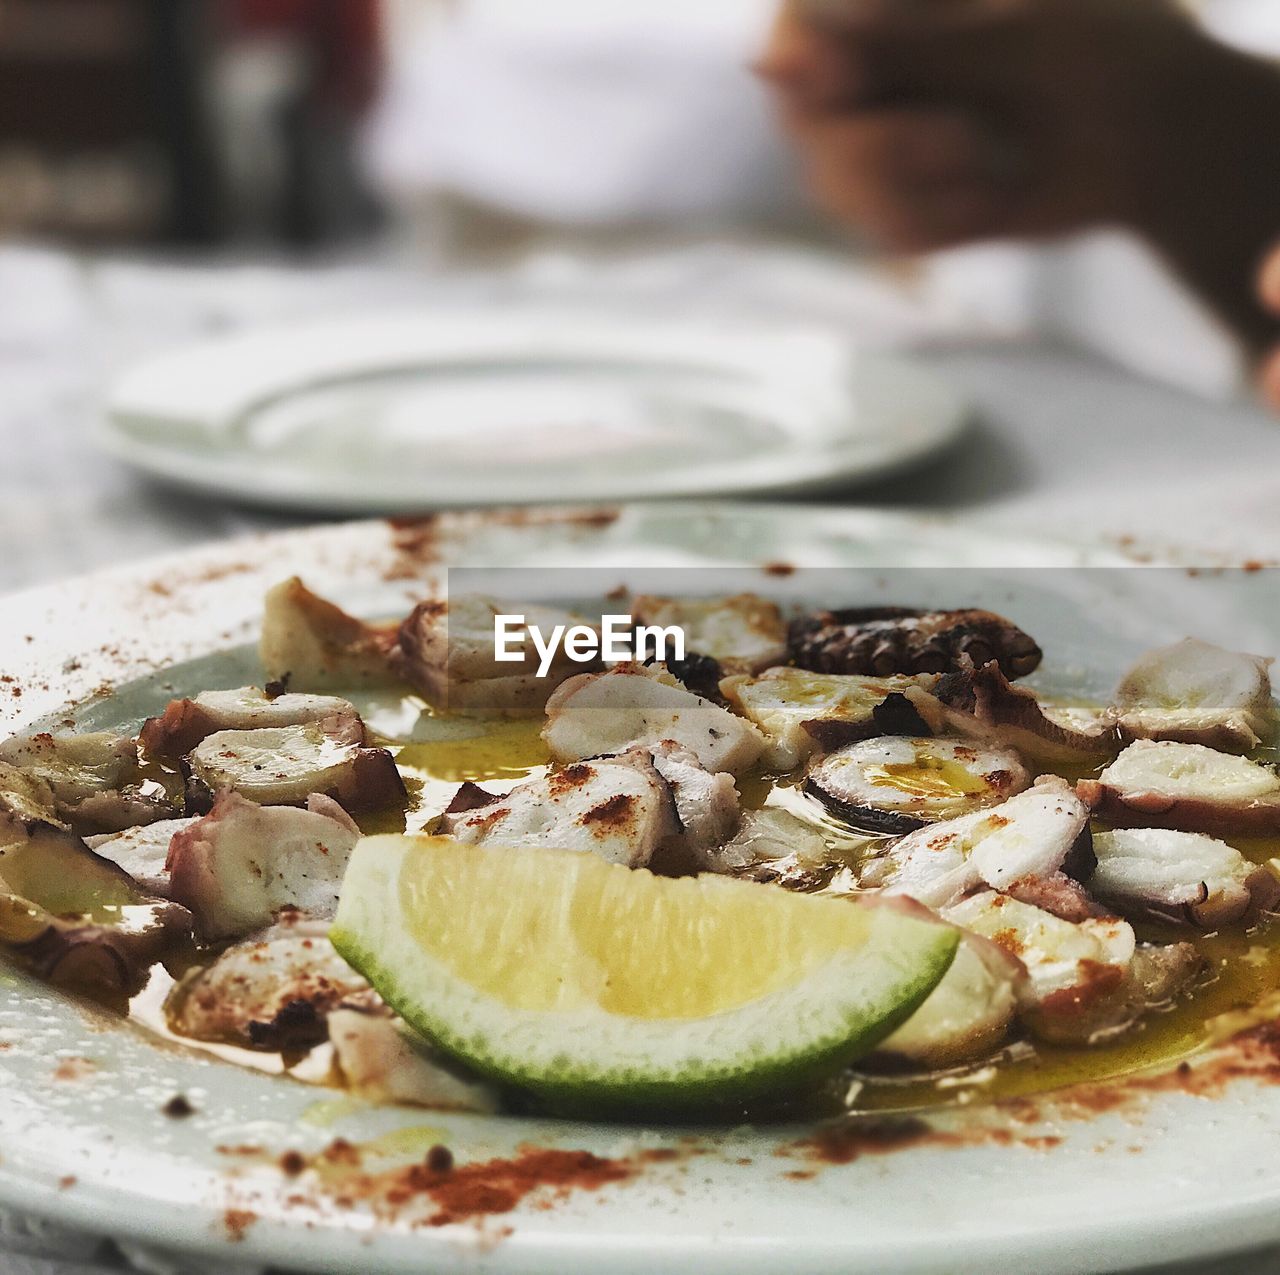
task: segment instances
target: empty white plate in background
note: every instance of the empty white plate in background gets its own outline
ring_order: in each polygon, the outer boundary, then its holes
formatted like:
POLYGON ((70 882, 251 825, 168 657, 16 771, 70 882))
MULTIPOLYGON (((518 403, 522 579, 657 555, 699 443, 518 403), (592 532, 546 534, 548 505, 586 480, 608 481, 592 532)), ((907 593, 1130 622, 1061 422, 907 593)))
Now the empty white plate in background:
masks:
POLYGON ((255 503, 337 512, 412 512, 451 506, 822 490, 871 480, 919 461, 953 441, 965 426, 965 406, 952 389, 904 357, 861 349, 827 328, 516 303, 406 311, 245 332, 164 355, 127 373, 112 390, 100 441, 114 456, 166 480, 255 503))

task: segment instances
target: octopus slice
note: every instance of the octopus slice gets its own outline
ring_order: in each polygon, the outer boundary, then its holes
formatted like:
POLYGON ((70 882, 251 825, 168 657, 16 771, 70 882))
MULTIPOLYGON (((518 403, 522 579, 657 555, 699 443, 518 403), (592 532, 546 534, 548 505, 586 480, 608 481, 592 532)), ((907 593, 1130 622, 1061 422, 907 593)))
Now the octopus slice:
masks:
POLYGON ((829 751, 847 743, 889 734, 928 735, 931 728, 921 715, 921 707, 937 718, 939 711, 929 695, 936 677, 872 677, 816 673, 793 667, 772 668, 758 677, 734 676, 721 681, 720 690, 730 704, 763 732, 768 744, 763 760, 773 770, 792 770, 817 751, 829 751))
POLYGON ((208 736, 189 753, 188 804, 192 810, 207 809, 214 794, 230 789, 261 805, 303 805, 313 793, 329 795, 348 811, 380 809, 405 801, 405 787, 389 750, 364 747, 344 730, 332 733, 331 719, 307 724, 249 730, 223 730, 208 736))
POLYGON ((199 933, 208 941, 242 936, 269 925, 279 912, 291 910, 326 919, 334 914, 346 865, 360 833, 341 809, 322 797, 313 801, 311 809, 260 806, 230 791, 220 795, 209 814, 173 836, 166 866, 170 877, 170 895, 188 907, 196 918, 199 933))
POLYGON ((1177 917, 1208 931, 1254 918, 1280 901, 1280 881, 1269 868, 1250 863, 1237 849, 1205 835, 1167 829, 1141 828, 1098 833, 1093 837, 1097 866, 1089 887, 1099 898, 1126 912, 1132 909, 1177 917))
POLYGON ((60 813, 72 811, 85 798, 110 790, 119 789, 134 777, 137 767, 136 749, 130 739, 107 732, 61 733, 41 732, 28 736, 13 737, 0 744, 0 760, 27 771, 49 786, 60 813))
POLYGON ((1201 745, 1164 741, 1137 740, 1094 779, 1079 782, 1078 792, 1104 820, 1123 826, 1156 826, 1219 836, 1246 835, 1274 835, 1280 831, 1280 778, 1274 769, 1238 756, 1218 752, 1201 745))
POLYGON ((566 762, 622 752, 635 745, 655 745, 669 740, 690 752, 706 771, 740 774, 759 758, 765 742, 755 726, 681 686, 664 670, 623 663, 603 673, 579 675, 563 683, 547 702, 547 723, 541 734, 555 759, 566 762))
POLYGON ((1150 739, 1199 744, 1224 751, 1245 752, 1275 736, 1277 721, 1269 670, 1272 660, 1231 652, 1193 638, 1146 654, 1122 679, 1113 698, 1113 712, 1124 739, 1150 739))
POLYGON ((682 827, 674 794, 647 751, 639 750, 622 756, 577 762, 519 784, 503 796, 494 796, 485 804, 476 804, 485 794, 472 788, 462 792, 462 811, 452 807, 441 820, 441 832, 462 842, 513 847, 546 847, 594 853, 605 860, 635 868, 647 866, 660 848, 680 838, 682 827))
POLYGON ((710 856, 735 833, 740 820, 739 795, 732 776, 723 772, 710 772, 703 768, 691 752, 666 740, 649 749, 654 767, 671 788, 681 832, 664 848, 665 867, 672 872, 695 871, 709 866, 710 856))
POLYGON ((771 601, 751 593, 708 599, 676 599, 642 595, 632 599, 631 614, 636 625, 674 626, 683 630, 686 653, 697 653, 714 661, 725 674, 754 673, 787 660, 787 626, 779 607, 771 601))
POLYGON ((192 917, 183 907, 150 896, 117 866, 93 853, 78 837, 62 827, 30 817, 30 810, 0 794, 0 943, 40 977, 59 985, 112 998, 134 994, 145 980, 145 973, 175 938, 190 931, 192 917))
POLYGON ((0 761, 0 845, 4 844, 3 833, 8 828, 17 839, 24 835, 29 827, 38 824, 66 829, 67 825, 61 820, 53 790, 47 781, 39 776, 5 761, 0 761))
POLYGON ((41 732, 29 736, 15 737, 0 743, 0 761, 18 767, 49 786, 58 816, 73 823, 79 831, 109 832, 178 814, 170 797, 160 784, 141 777, 135 741, 106 732, 61 733, 41 732))
POLYGON ((966 930, 947 974, 920 1008, 879 1047, 879 1053, 931 1069, 952 1067, 988 1056, 1003 1044, 1016 1017, 1027 979, 1022 962, 991 941, 966 930))
POLYGON ((272 694, 253 686, 237 689, 205 692, 193 698, 172 700, 162 715, 148 719, 140 731, 139 742, 150 755, 174 761, 185 756, 210 735, 225 730, 241 731, 323 723, 328 734, 363 744, 366 735, 357 709, 348 700, 329 696, 290 693, 272 694))
POLYGON ((166 998, 164 1010, 168 1027, 182 1037, 269 1051, 297 1052, 327 1039, 327 1015, 347 998, 368 986, 340 957, 327 938, 327 923, 286 912, 275 926, 224 950, 210 965, 197 968, 178 982, 166 998))
POLYGON ((885 856, 864 868, 863 885, 885 886, 887 893, 906 895, 929 907, 945 907, 984 885, 998 891, 1012 890, 1027 880, 1049 879, 1064 871, 1074 878, 1087 877, 1094 863, 1089 843, 1088 808, 1062 779, 1046 775, 1032 787, 998 806, 925 827, 896 842, 885 856))
POLYGON ((1011 897, 1052 914, 1063 920, 1077 923, 1089 919, 1109 915, 1090 895, 1082 884, 1062 871, 1046 876, 1024 876, 1007 885, 1004 892, 1011 897))
MULTIPOLYGON (((995 661, 979 667, 967 667, 938 680, 933 691, 940 717, 929 722, 934 734, 956 734, 994 746, 1011 747, 1024 756, 1050 766, 1096 764, 1114 754, 1119 746, 1115 726, 1101 714, 1088 716, 1072 710, 1058 710, 1043 704, 1028 688, 1013 686, 995 661)), ((923 714, 929 718, 927 704, 923 714)))
POLYGON ((684 658, 676 658, 670 655, 664 662, 667 672, 688 690, 714 703, 723 705, 725 701, 720 691, 720 685, 726 672, 715 658, 690 651, 684 658))
POLYGON ((1042 651, 1033 639, 1011 621, 990 611, 972 609, 941 611, 888 607, 870 607, 819 612, 792 622, 789 635, 789 650, 797 666, 820 672, 885 676, 893 674, 940 673, 957 670, 970 661, 975 667, 994 661, 1011 680, 1031 673, 1041 663, 1042 651))
POLYGON ((535 626, 548 635, 559 625, 568 628, 587 624, 581 617, 553 608, 524 603, 506 603, 478 594, 463 594, 447 600, 429 600, 418 605, 400 627, 392 663, 399 673, 437 707, 465 713, 475 712, 514 716, 538 716, 558 684, 592 666, 571 660, 563 645, 557 647, 546 675, 539 675, 540 656, 527 630, 522 641, 509 644, 508 651, 520 659, 500 662, 496 659, 495 638, 498 614, 523 614, 527 626, 535 626))
POLYGON ((463 1075, 453 1066, 436 1055, 380 1002, 367 995, 353 998, 328 1014, 327 1023, 337 1068, 347 1088, 357 1096, 376 1102, 402 1103, 430 1108, 492 1114, 500 1108, 496 1089, 478 1079, 463 1075))
POLYGON ((1029 786, 1032 777, 1013 750, 983 747, 961 741, 928 738, 884 737, 848 745, 815 763, 809 772, 805 788, 842 820, 857 828, 898 835, 937 822, 1000 804, 1029 786))
POLYGON ((993 942, 1022 963, 1029 977, 1022 986, 1020 1012, 1023 1022, 1036 1037, 1059 1043, 1088 1043, 1129 1027, 1144 1006, 1136 995, 1134 964, 1138 945, 1129 923, 1115 918, 1094 918, 1075 924, 1002 894, 986 891, 943 910, 944 918, 993 942))
POLYGON ((991 936, 992 940, 1018 956, 1029 973, 1029 981, 1022 985, 1020 1016, 1032 1034, 1054 1043, 1091 1044, 1123 1033, 1150 1010, 1167 1007, 1203 973, 1205 961, 1191 943, 1157 944, 1135 943, 1131 927, 1116 918, 1094 917, 1074 925, 1008 898, 979 896, 948 912, 951 920, 991 936))
POLYGON ((383 684, 392 678, 391 655, 397 640, 397 625, 369 625, 312 592, 295 576, 273 587, 266 595, 259 649, 261 663, 270 682, 300 690, 315 691, 383 684))
POLYGON ((1134 1002, 1144 1010, 1166 1007, 1205 973, 1205 960, 1193 944, 1182 942, 1170 944, 1156 944, 1140 943, 1136 950, 1132 970, 1131 986, 1134 1002))
POLYGON ((132 828, 119 833, 103 834, 87 838, 85 843, 101 857, 117 865, 144 889, 163 898, 169 894, 169 877, 165 867, 173 835, 197 822, 195 816, 161 821, 132 828))
POLYGON ((815 890, 825 885, 839 864, 829 844, 816 827, 786 810, 772 807, 742 812, 736 833, 722 844, 707 851, 702 858, 702 866, 709 871, 737 876, 794 889, 815 890))

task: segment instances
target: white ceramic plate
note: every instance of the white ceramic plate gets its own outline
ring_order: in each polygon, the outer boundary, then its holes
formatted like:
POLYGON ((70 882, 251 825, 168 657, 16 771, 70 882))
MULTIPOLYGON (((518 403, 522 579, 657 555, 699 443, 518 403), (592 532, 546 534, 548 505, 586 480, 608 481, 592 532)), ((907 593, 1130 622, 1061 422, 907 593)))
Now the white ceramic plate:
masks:
MULTIPOLYGON (((1110 1270, 1280 1239, 1280 1057, 1265 1035, 1203 1056, 1192 1078, 1141 1080, 1003 1107, 959 1109, 922 1123, 856 1124, 816 1153, 811 1128, 667 1129, 444 1114, 333 1101, 335 1094, 237 1068, 192 1048, 169 1047, 0 966, 0 1205, 165 1249, 315 1271, 708 1273, 893 1271, 1110 1270), (340 1136, 362 1149, 367 1169, 390 1169, 437 1140, 451 1145, 459 1164, 520 1155, 519 1146, 590 1152, 609 1162, 617 1180, 596 1190, 537 1191, 506 1212, 447 1226, 421 1225, 439 1201, 377 1199, 339 1164, 322 1179, 286 1177, 276 1160, 286 1148, 315 1153, 340 1136), (160 1109, 177 1092, 198 1108, 188 1120, 170 1120, 160 1109)), ((1272 576, 1053 570, 1082 560, 1073 550, 993 540, 949 521, 774 506, 645 506, 623 511, 469 514, 409 526, 367 523, 259 538, 27 593, 0 603, 1 732, 62 718, 88 726, 129 726, 177 692, 240 683, 256 672, 251 649, 264 588, 292 572, 358 611, 387 615, 437 584, 444 564, 614 564, 621 579, 636 564, 779 563, 841 568, 850 591, 872 587, 886 566, 921 566, 920 587, 975 591, 974 601, 1001 602, 1045 642, 1048 666, 1091 669, 1105 680, 1135 648, 1195 629, 1208 638, 1236 635, 1245 646, 1280 645, 1272 576)), ((806 571, 785 578, 802 590, 806 571)))
POLYGON ((404 513, 436 508, 595 499, 611 500, 812 490, 868 481, 919 461, 957 438, 964 424, 965 407, 950 388, 905 358, 859 350, 827 329, 525 305, 479 308, 459 306, 249 332, 173 353, 126 374, 111 393, 100 441, 117 457, 166 480, 248 501, 334 512, 404 513))

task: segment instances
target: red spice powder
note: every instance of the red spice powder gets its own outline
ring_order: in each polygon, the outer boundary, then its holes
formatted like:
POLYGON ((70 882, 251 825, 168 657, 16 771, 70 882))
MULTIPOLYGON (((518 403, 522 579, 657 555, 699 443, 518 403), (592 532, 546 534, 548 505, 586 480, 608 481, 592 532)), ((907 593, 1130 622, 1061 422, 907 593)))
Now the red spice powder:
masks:
POLYGON ((438 562, 438 515, 426 515, 418 518, 395 518, 387 520, 392 533, 392 545, 398 557, 384 574, 385 580, 411 579, 420 574, 423 567, 438 562))
POLYGON ((1063 1137, 1053 1134, 1018 1133, 1011 1125, 1040 1123, 1045 1120, 1087 1120, 1116 1110, 1137 1117, 1155 1096, 1172 1091, 1211 1099, 1241 1080, 1280 1085, 1280 1023, 1278 1019, 1236 1034, 1221 1054, 1195 1067, 1185 1061, 1166 1071, 1101 1082, 1090 1082, 1039 1095, 1000 1099, 987 1108, 990 1121, 956 1130, 940 1129, 916 1117, 880 1119, 856 1117, 823 1125, 810 1134, 777 1150, 784 1157, 798 1155, 825 1164, 847 1164, 867 1154, 882 1154, 925 1145, 959 1147, 986 1145, 1018 1146, 1045 1153, 1063 1144, 1063 1137))
POLYGON ((225 1211, 224 1216, 224 1225, 230 1240, 234 1242, 239 1242, 243 1241, 248 1230, 258 1218, 252 1211, 232 1208, 225 1211))
POLYGON ((948 1137, 923 1120, 913 1117, 901 1118, 875 1119, 858 1118, 830 1123, 819 1127, 808 1136, 797 1141, 789 1150, 798 1150, 826 1164, 848 1164, 868 1154, 884 1154, 939 1140, 946 1141, 948 1137))
POLYGON ((697 1147, 684 1147, 667 1146, 647 1149, 639 1153, 635 1158, 642 1163, 663 1163, 675 1161, 687 1155, 697 1153, 697 1147))
POLYGON ((81 1080, 94 1073, 97 1069, 97 1064, 91 1059, 78 1056, 71 1056, 60 1060, 53 1072, 53 1079, 62 1082, 69 1082, 81 1080))
POLYGON ((432 1226, 448 1225, 479 1216, 511 1212, 525 1197, 540 1189, 550 1189, 559 1199, 573 1190, 596 1190, 608 1184, 625 1180, 634 1174, 634 1168, 625 1161, 605 1159, 586 1151, 528 1148, 512 1159, 494 1159, 438 1172, 425 1165, 412 1166, 405 1174, 408 1190, 428 1195, 438 1207, 427 1221, 432 1226))
MULTIPOLYGON (((550 1208, 567 1198, 572 1191, 591 1191, 635 1177, 647 1161, 676 1158, 663 1149, 658 1153, 641 1152, 629 1158, 607 1159, 584 1150, 566 1150, 523 1146, 515 1156, 456 1165, 446 1147, 433 1147, 423 1162, 376 1173, 360 1172, 360 1148, 340 1151, 337 1162, 353 1162, 352 1171, 342 1176, 340 1183, 316 1184, 336 1208, 349 1208, 357 1201, 365 1201, 380 1215, 408 1214, 412 1225, 439 1227, 509 1213, 535 1192, 543 1194, 536 1207, 550 1208), (424 1203, 432 1207, 423 1217, 420 1207, 424 1203)), ((334 1160, 332 1146, 305 1161, 309 1165, 334 1160)), ((299 1166, 291 1157, 285 1171, 293 1178, 299 1166)), ((298 1204, 311 1198, 298 1196, 298 1204)))
POLYGON ((360 1152, 356 1146, 344 1138, 335 1138, 321 1153, 324 1159, 332 1163, 338 1163, 352 1165, 358 1165, 361 1159, 360 1152))
POLYGON ((283 1153, 279 1161, 282 1172, 289 1176, 298 1176, 306 1169, 306 1160, 300 1152, 294 1149, 290 1149, 283 1153))
POLYGON ((605 827, 624 829, 630 824, 637 799, 633 794, 617 793, 580 815, 577 821, 584 826, 598 824, 605 827))
POLYGON ((620 511, 616 509, 599 509, 569 515, 563 520, 573 525, 601 529, 607 528, 617 521, 620 515, 620 511))

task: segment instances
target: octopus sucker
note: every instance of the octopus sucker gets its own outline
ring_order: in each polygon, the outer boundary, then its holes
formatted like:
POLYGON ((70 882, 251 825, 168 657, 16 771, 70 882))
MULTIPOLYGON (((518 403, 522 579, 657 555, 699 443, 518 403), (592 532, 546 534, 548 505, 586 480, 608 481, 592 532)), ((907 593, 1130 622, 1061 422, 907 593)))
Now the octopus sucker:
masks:
POLYGON ((889 607, 870 607, 817 612, 793 621, 788 633, 788 651, 797 666, 819 672, 887 676, 893 674, 943 673, 958 670, 970 662, 979 667, 994 661, 1010 680, 1026 676, 1039 666, 1043 653, 1036 641, 1007 618, 983 609, 967 609, 946 611, 889 607))

